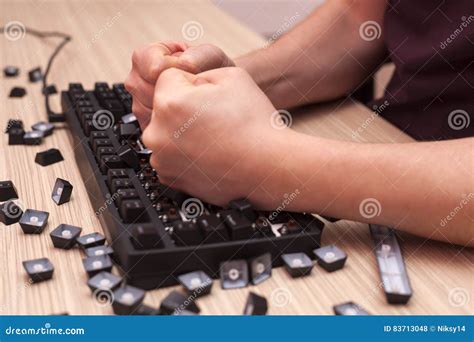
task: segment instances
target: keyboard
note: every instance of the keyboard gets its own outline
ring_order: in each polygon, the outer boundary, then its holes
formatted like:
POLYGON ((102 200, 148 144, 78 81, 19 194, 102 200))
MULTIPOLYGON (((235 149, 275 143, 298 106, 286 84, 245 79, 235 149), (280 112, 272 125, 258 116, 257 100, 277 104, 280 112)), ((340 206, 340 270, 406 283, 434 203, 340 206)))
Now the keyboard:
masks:
POLYGON ((75 157, 90 200, 108 241, 114 252, 114 258, 129 284, 146 289, 153 289, 178 284, 177 277, 184 273, 201 270, 214 278, 218 278, 221 262, 254 258, 265 253, 271 253, 272 267, 282 266, 282 254, 302 252, 312 257, 314 248, 319 248, 324 223, 313 215, 283 211, 265 212, 255 210, 246 199, 236 199, 224 208, 215 206, 161 184, 159 175, 149 163, 151 152, 141 141, 141 131, 132 110, 132 98, 122 84, 109 85, 103 82, 97 82, 93 90, 85 90, 81 83, 71 83, 66 91, 61 92, 61 103, 73 140, 75 157))

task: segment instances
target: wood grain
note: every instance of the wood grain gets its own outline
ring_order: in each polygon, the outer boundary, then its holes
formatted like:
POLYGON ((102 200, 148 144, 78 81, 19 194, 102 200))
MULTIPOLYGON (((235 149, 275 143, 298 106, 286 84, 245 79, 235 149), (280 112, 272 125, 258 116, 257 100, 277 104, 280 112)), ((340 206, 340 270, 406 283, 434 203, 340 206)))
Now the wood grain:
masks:
MULTIPOLYGON (((0 314, 51 314, 65 312, 72 314, 111 314, 111 307, 100 307, 91 297, 81 260, 83 256, 77 249, 68 251, 53 248, 48 233, 59 224, 66 223, 81 226, 85 233, 101 230, 74 159, 74 146, 70 143, 67 127, 61 127, 39 147, 7 146, 8 136, 3 134, 0 140, 0 180, 13 179, 25 207, 49 211, 51 215, 46 231, 38 236, 24 235, 18 224, 0 227, 0 314), (49 257, 56 267, 53 280, 37 284, 29 283, 21 264, 26 259, 49 257), (49 197, 56 177, 68 179, 74 186, 72 201, 58 208, 49 197), (34 163, 35 153, 53 147, 60 147, 66 161, 44 168, 34 163)), ((203 314, 241 314, 248 292, 253 291, 268 297, 271 314, 332 314, 332 305, 351 300, 376 314, 472 314, 472 301, 462 306, 450 305, 450 293, 459 287, 472 297, 472 250, 404 235, 402 245, 414 294, 407 306, 392 306, 387 304, 380 284, 367 225, 343 220, 335 224, 327 224, 323 239, 324 244, 337 243, 349 256, 345 269, 334 273, 327 273, 316 265, 311 276, 292 280, 283 269, 275 269, 272 278, 262 284, 238 290, 223 291, 215 282, 212 295, 198 300, 203 314)), ((183 39, 181 31, 183 24, 192 20, 203 26, 202 37, 192 43, 208 42, 219 45, 232 57, 263 46, 264 40, 206 1, 1 1, 0 6, 1 25, 14 19, 40 30, 58 30, 70 33, 74 38, 58 58, 49 78, 60 89, 65 89, 69 82, 81 82, 90 89, 95 81, 115 82, 124 80, 130 66, 130 55, 134 47, 147 43, 167 39, 183 39)), ((0 96, 3 100, 0 109, 0 127, 5 127, 9 118, 21 118, 27 127, 46 118, 39 84, 27 83, 27 71, 39 65, 44 66, 56 42, 51 39, 42 41, 28 36, 14 43, 2 37, 0 41, 0 66, 11 64, 21 67, 20 78, 1 79, 0 96), (26 85, 28 95, 21 99, 6 99, 11 86, 26 85)), ((359 104, 346 99, 337 103, 308 107, 293 113, 295 129, 333 139, 353 139, 363 142, 409 142, 410 138, 359 104), (354 135, 362 125, 364 130, 354 135)), ((145 303, 156 307, 172 288, 147 292, 145 303)), ((54 107, 59 111, 59 101, 53 97, 54 107)))

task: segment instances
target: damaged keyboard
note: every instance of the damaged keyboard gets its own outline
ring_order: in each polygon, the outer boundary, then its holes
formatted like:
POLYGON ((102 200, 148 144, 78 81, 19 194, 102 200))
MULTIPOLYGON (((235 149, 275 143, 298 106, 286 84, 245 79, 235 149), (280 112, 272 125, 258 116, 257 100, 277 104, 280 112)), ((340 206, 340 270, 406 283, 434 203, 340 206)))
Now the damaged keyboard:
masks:
POLYGON ((131 112, 132 98, 121 83, 110 86, 106 83, 95 83, 94 90, 85 90, 80 83, 70 83, 68 90, 61 93, 62 108, 66 116, 73 140, 75 157, 96 215, 100 220, 107 239, 114 252, 114 258, 130 284, 146 289, 152 289, 177 284, 179 275, 193 271, 202 270, 214 278, 218 278, 220 264, 229 260, 248 259, 266 253, 271 253, 272 267, 283 266, 282 254, 301 252, 311 256, 313 250, 320 247, 320 240, 324 223, 313 215, 280 211, 270 212, 256 211, 246 199, 235 199, 225 208, 215 206, 161 184, 159 175, 149 164, 151 153, 141 141, 141 131, 135 117, 131 112))

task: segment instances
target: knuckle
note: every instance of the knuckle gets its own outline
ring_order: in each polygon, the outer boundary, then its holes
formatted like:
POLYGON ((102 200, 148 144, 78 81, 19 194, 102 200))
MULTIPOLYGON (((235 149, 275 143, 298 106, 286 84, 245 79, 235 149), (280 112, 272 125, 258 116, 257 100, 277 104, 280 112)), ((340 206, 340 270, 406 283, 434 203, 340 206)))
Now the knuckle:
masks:
POLYGON ((133 94, 136 89, 136 83, 133 77, 131 72, 127 77, 124 82, 124 85, 127 91, 133 95, 133 94))

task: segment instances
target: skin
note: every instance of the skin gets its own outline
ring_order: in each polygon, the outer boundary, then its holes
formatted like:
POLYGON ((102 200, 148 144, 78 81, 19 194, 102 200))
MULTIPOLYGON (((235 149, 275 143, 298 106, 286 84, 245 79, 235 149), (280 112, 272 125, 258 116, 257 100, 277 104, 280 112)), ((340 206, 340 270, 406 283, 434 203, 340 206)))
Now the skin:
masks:
POLYGON ((282 205, 288 194, 298 193, 285 210, 312 212, 364 222, 383 224, 421 236, 457 244, 474 246, 473 138, 436 142, 397 144, 362 144, 330 140, 298 133, 288 128, 275 125, 275 109, 338 98, 350 92, 374 70, 383 57, 383 39, 367 42, 359 38, 359 24, 368 20, 383 21, 384 3, 376 0, 348 1, 328 1, 303 22, 268 48, 253 52, 232 62, 218 47, 210 45, 188 47, 184 43, 172 42, 153 44, 134 51, 132 69, 125 85, 133 96, 133 109, 142 125, 144 143, 153 150, 151 162, 163 183, 214 204, 225 205, 232 199, 247 197, 256 208, 270 210, 282 205), (366 199, 375 199, 379 208, 378 215, 371 217, 362 209, 366 199), (338 44, 334 44, 334 36, 338 36, 338 44))

